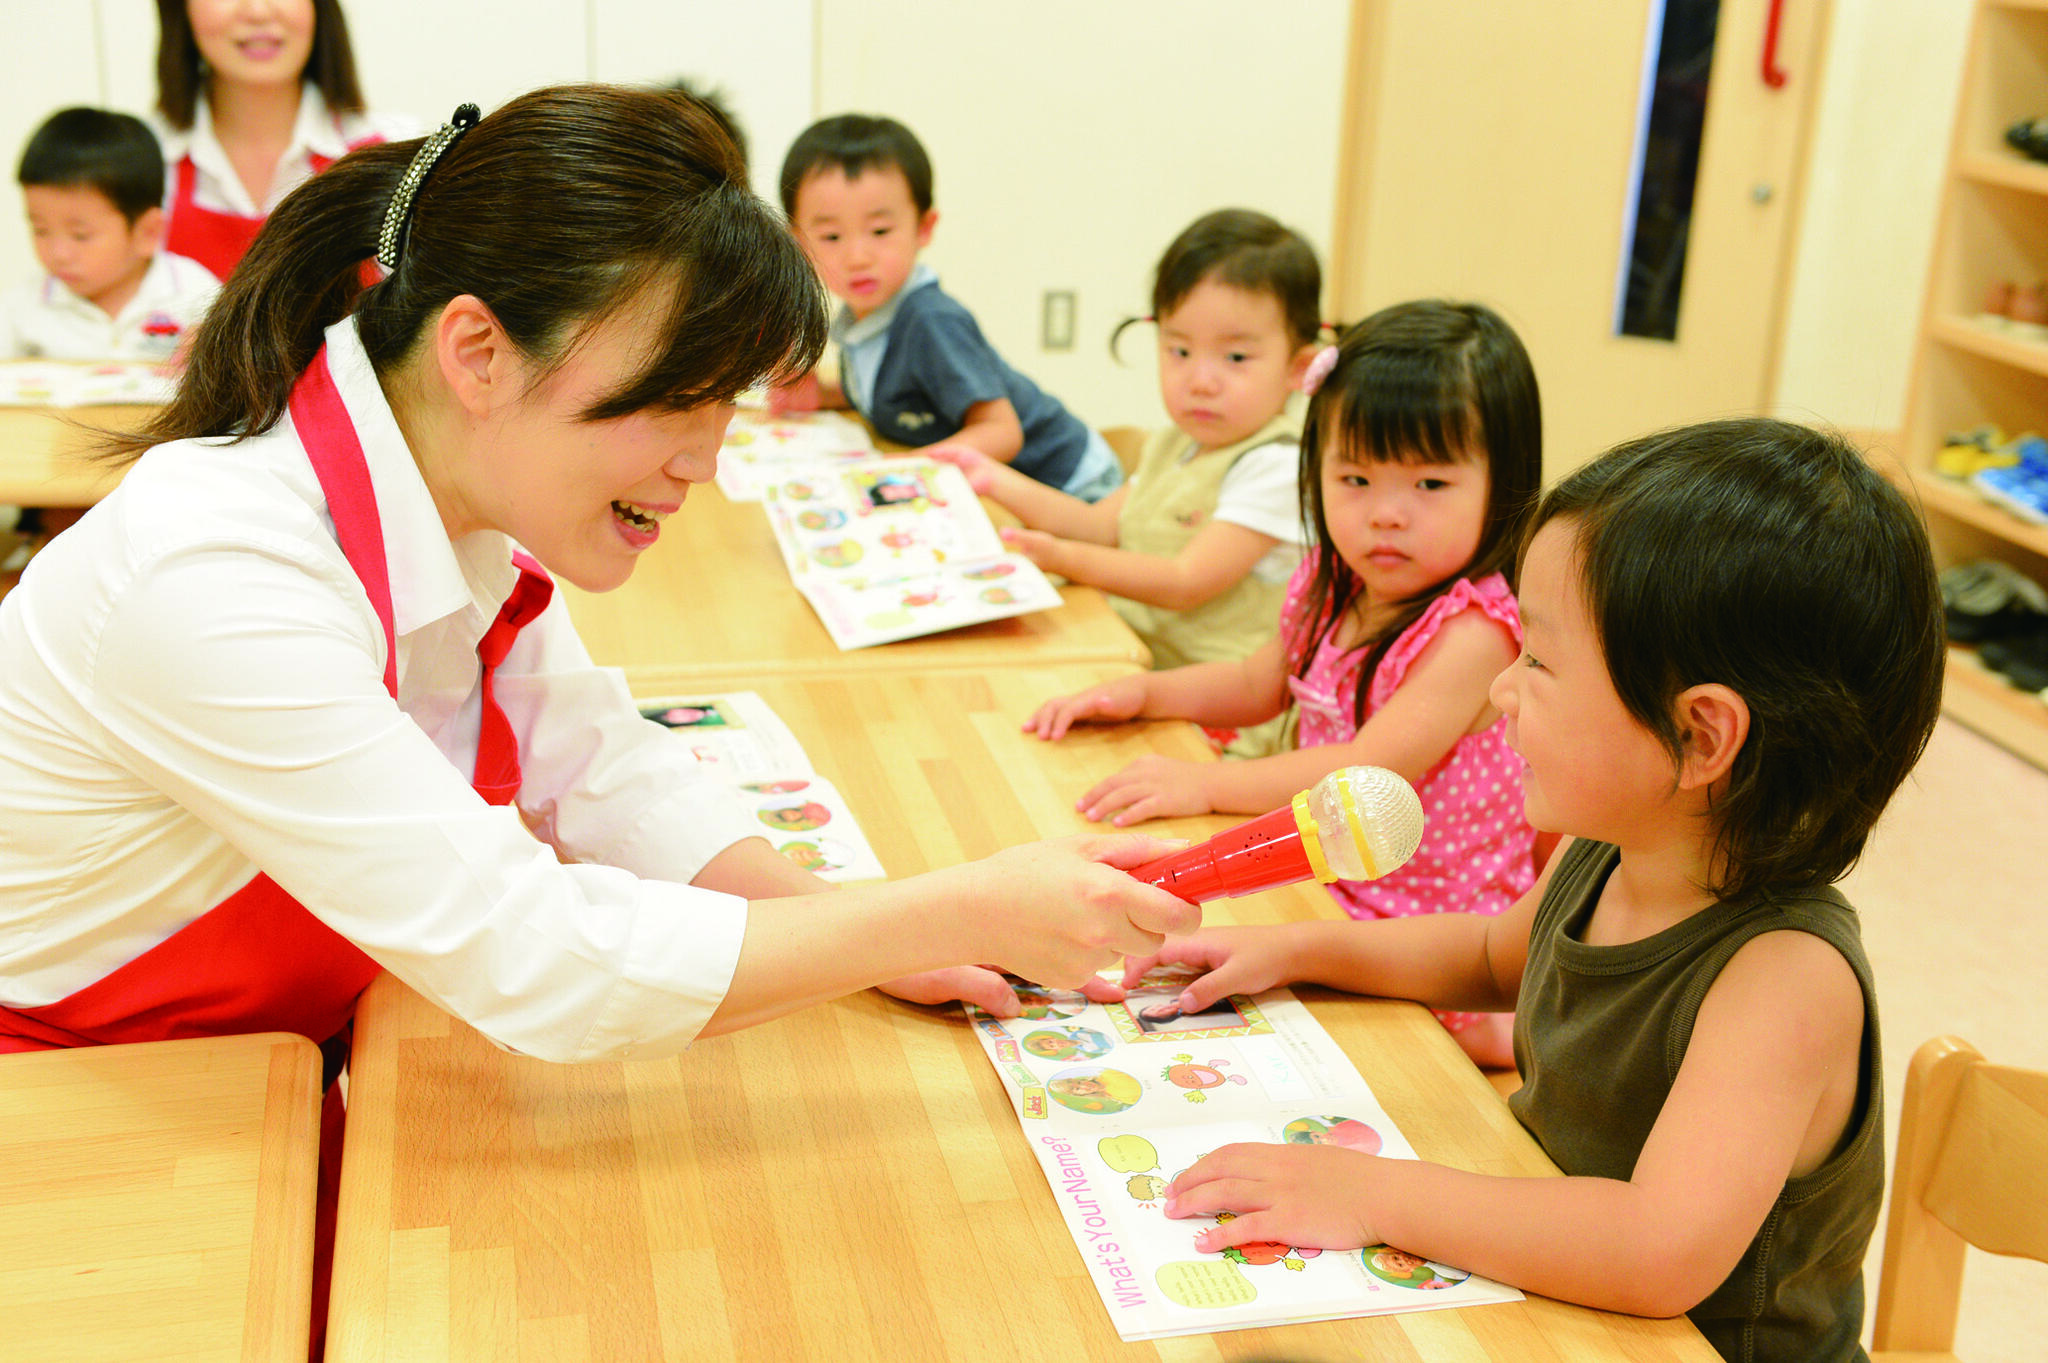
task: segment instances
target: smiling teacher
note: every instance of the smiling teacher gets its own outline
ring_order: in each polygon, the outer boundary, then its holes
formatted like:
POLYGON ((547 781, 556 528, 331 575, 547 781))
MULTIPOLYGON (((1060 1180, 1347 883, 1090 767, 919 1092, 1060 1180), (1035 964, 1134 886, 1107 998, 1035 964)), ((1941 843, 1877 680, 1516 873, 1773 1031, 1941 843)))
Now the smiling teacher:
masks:
POLYGON ((653 1055, 870 985, 924 1002, 962 997, 1014 1014, 1015 996, 981 961, 1060 987, 1195 925, 1195 908, 1122 873, 1172 845, 1132 834, 1035 844, 895 883, 832 891, 779 856, 664 729, 639 717, 617 673, 592 666, 550 578, 598 591, 623 583, 714 465, 737 392, 807 370, 824 341, 824 315, 812 271, 779 218, 747 189, 741 158, 700 103, 670 94, 591 86, 536 90, 478 122, 471 105, 429 139, 353 152, 284 200, 202 325, 176 399, 117 455, 133 464, 119 488, 33 562, 0 618, 0 1051, 277 1028, 323 1040, 343 1033, 360 990, 383 968, 506 1047, 556 1062, 653 1055), (375 254, 390 274, 365 290, 362 263, 375 254))
POLYGON ((366 108, 340 0, 157 0, 159 27, 155 131, 163 146, 166 172, 166 249, 198 260, 223 280, 246 252, 268 214, 289 192, 353 148, 415 135, 420 129, 412 118, 371 114, 366 108))

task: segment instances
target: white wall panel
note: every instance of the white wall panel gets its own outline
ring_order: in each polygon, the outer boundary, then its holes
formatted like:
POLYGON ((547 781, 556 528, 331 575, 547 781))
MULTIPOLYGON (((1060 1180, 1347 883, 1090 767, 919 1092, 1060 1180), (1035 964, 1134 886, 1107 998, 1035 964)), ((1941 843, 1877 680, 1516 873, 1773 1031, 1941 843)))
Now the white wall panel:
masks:
POLYGON ((1326 257, 1332 219, 1348 5, 1344 0, 1297 0, 1265 12, 1228 0, 1045 0, 1026 6, 959 4, 951 0, 819 0, 819 114, 853 111, 889 114, 916 130, 933 158, 941 219, 929 257, 1006 357, 1093 424, 1163 425, 1150 329, 1127 334, 1122 368, 1107 356, 1107 334, 1122 316, 1146 312, 1152 267, 1175 234, 1205 210, 1236 205, 1260 208, 1296 228, 1326 257), (1077 291, 1076 349, 1049 354, 1039 348, 1041 292, 1057 288, 1077 291))
POLYGON ((72 0, 0 0, 0 164, 5 166, 4 180, 0 180, 0 287, 10 287, 36 270, 15 177, 23 145, 37 126, 57 109, 78 104, 98 104, 101 100, 95 13, 91 5, 72 0))
POLYGON ((721 90, 747 138, 755 188, 765 199, 776 201, 775 180, 785 148, 813 118, 813 0, 675 0, 661 5, 643 0, 591 0, 593 77, 609 81, 663 83, 685 77, 698 87, 721 90))

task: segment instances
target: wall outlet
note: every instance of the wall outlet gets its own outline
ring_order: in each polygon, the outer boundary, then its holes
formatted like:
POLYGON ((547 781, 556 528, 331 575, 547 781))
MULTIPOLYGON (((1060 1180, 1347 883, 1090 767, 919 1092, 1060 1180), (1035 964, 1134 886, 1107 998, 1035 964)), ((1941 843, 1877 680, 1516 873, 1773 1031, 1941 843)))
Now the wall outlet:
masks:
POLYGON ((1074 348, 1076 323, 1076 291, 1068 290, 1045 290, 1042 296, 1041 325, 1041 348, 1046 351, 1070 351, 1074 348))

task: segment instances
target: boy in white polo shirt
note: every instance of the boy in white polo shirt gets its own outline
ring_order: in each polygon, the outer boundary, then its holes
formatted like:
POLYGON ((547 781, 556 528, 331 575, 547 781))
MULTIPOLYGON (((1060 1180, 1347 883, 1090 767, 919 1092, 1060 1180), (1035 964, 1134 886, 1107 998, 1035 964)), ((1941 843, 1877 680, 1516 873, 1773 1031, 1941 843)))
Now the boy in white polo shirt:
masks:
POLYGON ((36 254, 45 274, 0 296, 0 358, 170 361, 218 291, 218 282, 202 265, 159 249, 164 228, 162 154, 156 139, 140 119, 106 110, 80 107, 58 111, 37 130, 24 150, 18 172, 36 254))
MULTIPOLYGON (((159 249, 166 219, 161 204, 165 172, 159 143, 143 122, 127 114, 74 106, 52 116, 30 137, 17 170, 41 275, 0 296, 0 359, 171 361, 220 288, 214 276, 197 262, 159 249)), ((76 515, 0 506, 0 573, 18 572, 37 547, 76 515)))

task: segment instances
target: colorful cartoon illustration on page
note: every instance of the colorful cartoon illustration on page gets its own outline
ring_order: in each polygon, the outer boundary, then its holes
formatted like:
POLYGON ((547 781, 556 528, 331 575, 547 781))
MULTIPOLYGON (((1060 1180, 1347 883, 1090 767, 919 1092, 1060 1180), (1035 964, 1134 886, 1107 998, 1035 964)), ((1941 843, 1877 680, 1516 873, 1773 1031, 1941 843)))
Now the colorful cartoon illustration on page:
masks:
POLYGON ((813 559, 823 568, 844 568, 859 562, 865 551, 859 540, 849 538, 844 540, 812 546, 810 552, 813 559))
POLYGON ((839 529, 847 523, 847 517, 845 511, 835 508, 808 509, 798 514, 796 519, 799 526, 806 531, 823 532, 839 529))
POLYGON ((1228 996, 1195 1013, 1184 1013, 1177 1002, 1185 984, 1184 978, 1174 978, 1154 985, 1142 979, 1120 1004, 1110 1005, 1106 1011, 1124 1042, 1167 1041, 1181 1042, 1242 1037, 1271 1032, 1271 1027, 1248 996, 1228 996))
POLYGON ((794 832, 814 831, 830 822, 832 812, 824 805, 815 801, 806 801, 802 803, 762 809, 756 812, 759 820, 771 828, 794 832))
POLYGON ((1375 1278, 1396 1286, 1417 1290, 1440 1290, 1457 1286, 1471 1276, 1466 1271, 1424 1259, 1410 1253, 1386 1246, 1376 1246, 1360 1251, 1362 1264, 1375 1278))
POLYGON ((1190 1091, 1183 1095, 1187 1101, 1197 1103, 1206 1101, 1206 1097, 1200 1090, 1217 1087, 1227 1082, 1248 1086, 1249 1079, 1242 1075, 1223 1075, 1222 1070, 1230 1064, 1227 1060, 1216 1059, 1204 1064, 1194 1062, 1192 1055, 1183 1053, 1173 1057, 1174 1063, 1162 1071, 1162 1077, 1176 1086, 1190 1091))
POLYGON ((944 505, 921 473, 913 470, 861 471, 849 476, 849 481, 871 508, 906 506, 919 510, 928 505, 944 505))
POLYGON ((643 710, 642 715, 670 728, 683 729, 698 729, 743 727, 724 702, 711 700, 703 704, 683 705, 643 710))
POLYGON ((1141 1206, 1154 1207, 1162 1199, 1170 1180, 1159 1172, 1157 1149, 1144 1137, 1132 1133, 1102 1138, 1097 1144, 1097 1155, 1112 1172, 1131 1175, 1125 1185, 1126 1190, 1141 1206))
MULTIPOLYGON (((1299 1272, 1304 1269, 1306 1260, 1318 1257, 1324 1252, 1316 1248, 1300 1248, 1274 1241, 1253 1241, 1234 1246, 1221 1251, 1223 1258, 1235 1263, 1253 1267, 1279 1263, 1289 1271, 1299 1272)), ((1236 1219, 1236 1213, 1225 1211, 1217 1214, 1217 1225, 1236 1219)))
POLYGON ((847 868, 860 860, 858 850, 844 843, 831 838, 808 838, 788 841, 777 845, 778 852, 798 867, 817 875, 824 875, 847 868))
POLYGON ((1084 1066, 1061 1071, 1046 1081, 1046 1087, 1055 1102, 1072 1111, 1093 1115, 1107 1115, 1122 1112, 1135 1105, 1143 1096, 1143 1086, 1137 1078, 1122 1071, 1106 1067, 1084 1066))
POLYGON ((1057 1061, 1085 1060, 1099 1058, 1113 1048, 1113 1043, 1102 1033, 1086 1027, 1066 1026, 1030 1031, 1023 1039, 1023 1049, 1038 1058, 1057 1061))
POLYGON ((1368 1124, 1347 1117, 1303 1117, 1287 1123, 1282 1129, 1282 1138, 1289 1143, 1338 1145, 1367 1154, 1378 1154, 1383 1144, 1380 1133, 1368 1124))

